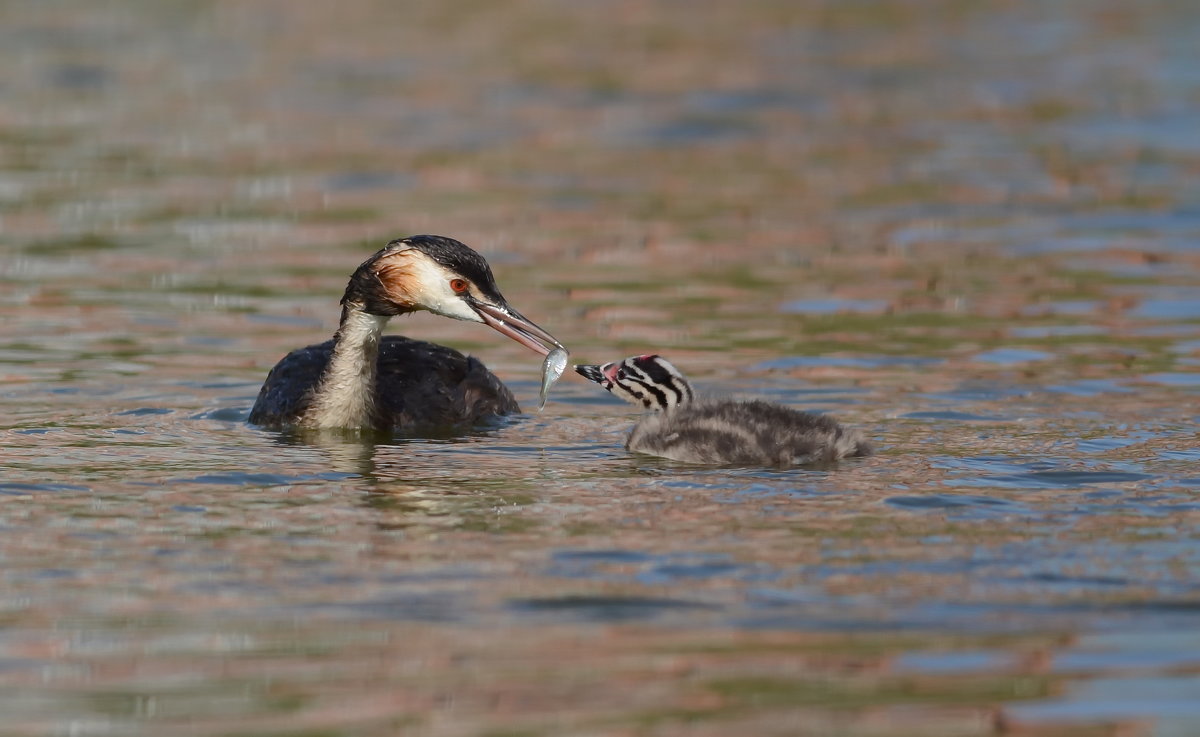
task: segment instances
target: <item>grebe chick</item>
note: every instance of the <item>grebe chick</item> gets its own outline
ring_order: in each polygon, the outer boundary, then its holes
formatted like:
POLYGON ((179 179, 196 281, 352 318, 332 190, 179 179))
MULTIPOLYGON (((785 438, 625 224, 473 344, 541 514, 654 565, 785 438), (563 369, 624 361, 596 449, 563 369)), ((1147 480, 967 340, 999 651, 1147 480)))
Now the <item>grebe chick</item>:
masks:
POLYGON ((859 431, 843 427, 831 417, 805 412, 760 400, 697 399, 688 381, 671 363, 657 355, 642 355, 602 365, 575 365, 576 372, 621 398, 652 411, 635 424, 625 448, 682 462, 722 465, 788 467, 795 465, 829 463, 845 457, 869 455, 871 448, 859 431))
POLYGON ((424 310, 455 319, 482 323, 543 356, 561 344, 551 335, 510 307, 499 291, 485 259, 463 243, 441 236, 419 235, 392 241, 361 264, 350 278, 343 297, 340 324, 331 341, 290 351, 268 374, 248 419, 252 423, 269 427, 354 428, 409 432, 473 425, 489 417, 521 411, 509 389, 478 360, 444 346, 397 336, 380 337, 388 318, 424 310))

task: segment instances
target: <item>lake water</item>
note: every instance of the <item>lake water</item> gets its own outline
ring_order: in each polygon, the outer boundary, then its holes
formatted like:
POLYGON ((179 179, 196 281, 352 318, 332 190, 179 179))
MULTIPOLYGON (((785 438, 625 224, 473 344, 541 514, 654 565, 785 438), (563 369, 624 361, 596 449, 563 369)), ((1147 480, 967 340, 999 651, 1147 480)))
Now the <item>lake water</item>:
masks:
MULTIPOLYGON (((0 489, 0 711, 5 735, 383 736, 964 735, 1192 735, 1200 733, 1200 504, 1200 5, 1163 2, 578 2, 55 2, 0 6, 0 489), (705 389, 832 413, 871 436, 879 453, 832 469, 777 471, 691 467, 627 453, 621 446, 634 418, 626 406, 568 372, 545 408, 461 437, 370 442, 269 433, 244 423, 264 373, 286 351, 330 336, 347 274, 389 238, 422 232, 455 236, 488 255, 507 299, 590 363, 661 351, 705 389)), ((449 344, 483 358, 533 409, 541 360, 483 327, 422 315, 394 320, 390 330, 449 344)))

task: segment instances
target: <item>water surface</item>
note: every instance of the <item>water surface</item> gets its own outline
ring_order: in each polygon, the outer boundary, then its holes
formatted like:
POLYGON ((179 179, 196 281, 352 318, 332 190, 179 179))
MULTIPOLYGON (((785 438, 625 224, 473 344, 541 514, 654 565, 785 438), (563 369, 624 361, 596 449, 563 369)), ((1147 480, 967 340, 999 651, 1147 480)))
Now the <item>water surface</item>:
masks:
MULTIPOLYGON (((1200 372, 1200 198, 1194 100, 1200 97, 1200 14, 1183 3, 1055 2, 613 5, 530 0, 494 6, 362 2, 12 3, 0 11, 7 63, 0 84, 0 712, 11 735, 712 735, 875 734, 1188 735, 1200 731, 1200 458, 1195 433, 1200 372), (349 270, 390 238, 422 231, 456 236, 487 254, 509 301, 569 344, 580 363, 662 351, 709 392, 765 397, 862 427, 880 452, 833 469, 778 471, 690 467, 626 453, 627 408, 569 373, 545 408, 457 438, 364 441, 263 431, 244 422, 266 370, 289 349, 328 337, 349 270)), ((392 329, 478 354, 534 408, 540 360, 487 330, 426 315, 394 320, 392 329)))

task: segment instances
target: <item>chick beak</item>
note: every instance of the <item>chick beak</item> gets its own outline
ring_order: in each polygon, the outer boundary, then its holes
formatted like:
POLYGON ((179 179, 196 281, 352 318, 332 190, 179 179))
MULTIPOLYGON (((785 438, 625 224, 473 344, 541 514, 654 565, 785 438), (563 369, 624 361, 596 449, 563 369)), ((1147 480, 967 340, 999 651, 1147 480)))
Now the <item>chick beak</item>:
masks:
POLYGON ((563 348, 562 344, 549 333, 505 304, 494 305, 477 300, 470 300, 471 306, 488 326, 535 352, 543 356, 549 355, 553 347, 563 348))
POLYGON ((599 365, 575 365, 574 370, 579 374, 589 380, 596 383, 604 383, 606 378, 603 372, 603 367, 599 365))

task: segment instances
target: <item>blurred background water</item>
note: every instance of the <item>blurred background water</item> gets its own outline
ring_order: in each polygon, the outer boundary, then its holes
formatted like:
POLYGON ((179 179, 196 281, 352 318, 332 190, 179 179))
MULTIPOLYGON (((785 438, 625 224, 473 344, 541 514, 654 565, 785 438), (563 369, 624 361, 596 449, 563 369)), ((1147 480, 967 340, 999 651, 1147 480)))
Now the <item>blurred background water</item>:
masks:
MULTIPOLYGON (((108 2, 52 0, 0 7, 0 550, 0 705, 5 735, 993 735, 1192 735, 1200 733, 1200 457, 1195 434, 1200 363, 1200 6, 1164 0, 728 2, 509 0, 491 3, 176 0, 108 2), (299 441, 243 423, 265 371, 288 350, 329 336, 348 272, 389 238, 423 232, 451 235, 486 253, 510 302, 569 344, 580 363, 660 350, 705 388, 833 413, 871 435, 880 453, 833 470, 780 472, 686 467, 626 453, 621 446, 632 417, 623 405, 570 374, 553 391, 548 408, 460 438, 379 443, 299 441)), ((394 321, 392 330, 453 345, 481 357, 534 407, 539 362, 490 331, 425 315, 394 321)))

